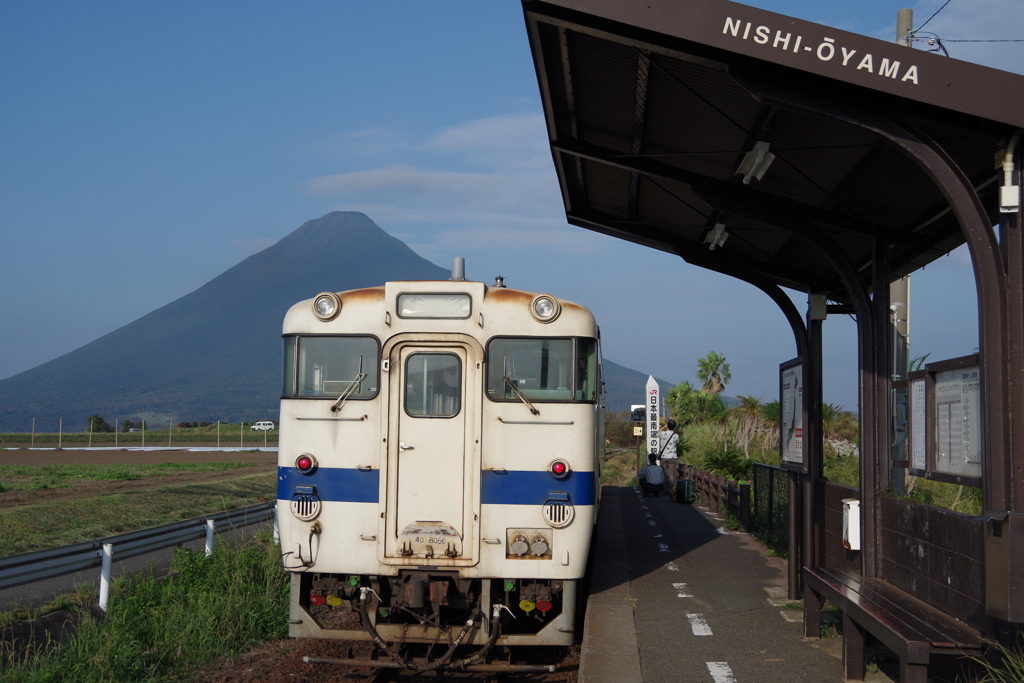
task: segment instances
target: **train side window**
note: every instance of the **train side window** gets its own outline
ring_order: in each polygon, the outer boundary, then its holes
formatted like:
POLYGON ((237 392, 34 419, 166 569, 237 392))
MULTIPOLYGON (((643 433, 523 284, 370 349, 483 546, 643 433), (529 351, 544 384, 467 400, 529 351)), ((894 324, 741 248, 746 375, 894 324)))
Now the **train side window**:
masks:
POLYGON ((449 418, 458 415, 461 409, 462 381, 462 371, 460 359, 454 353, 413 353, 406 359, 405 376, 405 409, 407 414, 413 417, 430 418, 449 418))
POLYGON ((596 401, 596 389, 598 380, 597 363, 598 356, 597 351, 597 342, 593 339, 577 339, 575 398, 578 401, 596 401))
POLYGON ((297 337, 284 337, 284 350, 282 380, 283 380, 282 391, 282 396, 289 397, 293 397, 296 393, 295 356, 297 341, 297 337))
POLYGON ((338 398, 345 392, 350 400, 372 399, 377 394, 379 385, 380 350, 377 340, 372 337, 340 336, 300 336, 285 338, 285 366, 283 391, 285 396, 305 398, 338 398))

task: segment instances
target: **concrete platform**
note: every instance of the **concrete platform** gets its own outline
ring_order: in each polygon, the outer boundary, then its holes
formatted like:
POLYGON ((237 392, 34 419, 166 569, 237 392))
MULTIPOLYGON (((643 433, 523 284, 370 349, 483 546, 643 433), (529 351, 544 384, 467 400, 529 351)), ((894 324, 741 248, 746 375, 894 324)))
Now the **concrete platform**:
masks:
MULTIPOLYGON (((644 498, 636 488, 604 487, 594 547, 595 559, 582 644, 579 683, 686 681, 717 683, 787 683, 793 681, 842 682, 840 638, 815 640, 802 638, 802 604, 786 599, 784 560, 768 557, 763 547, 748 535, 725 531, 717 520, 694 505, 672 503, 667 496, 644 498)), ((868 673, 867 681, 876 683, 892 680, 882 673, 868 673)))

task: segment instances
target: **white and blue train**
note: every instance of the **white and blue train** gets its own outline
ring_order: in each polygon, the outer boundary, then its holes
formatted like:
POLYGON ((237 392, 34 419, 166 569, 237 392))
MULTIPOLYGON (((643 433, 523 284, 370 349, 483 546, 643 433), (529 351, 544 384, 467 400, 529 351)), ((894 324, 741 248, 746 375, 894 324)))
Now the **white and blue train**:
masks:
POLYGON ((460 279, 456 270, 452 280, 393 282, 377 287, 322 294, 293 306, 285 316, 283 382, 280 419, 278 513, 284 565, 291 575, 290 634, 295 637, 372 640, 387 651, 406 642, 500 646, 572 644, 578 584, 584 578, 599 495, 599 453, 603 446, 602 368, 597 324, 586 307, 545 294, 537 294, 460 279), (356 624, 347 605, 362 616, 356 624))

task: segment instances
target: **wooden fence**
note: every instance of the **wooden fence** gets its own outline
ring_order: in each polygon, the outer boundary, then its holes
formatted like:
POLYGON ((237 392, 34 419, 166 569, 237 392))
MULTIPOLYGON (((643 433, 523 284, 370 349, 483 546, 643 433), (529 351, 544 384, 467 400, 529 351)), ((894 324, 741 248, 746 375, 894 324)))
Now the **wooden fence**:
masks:
POLYGON ((720 519, 724 518, 730 509, 735 510, 739 517, 740 531, 748 533, 752 530, 750 508, 750 483, 740 483, 685 464, 680 466, 680 480, 688 479, 693 481, 694 491, 699 500, 699 504, 720 519))

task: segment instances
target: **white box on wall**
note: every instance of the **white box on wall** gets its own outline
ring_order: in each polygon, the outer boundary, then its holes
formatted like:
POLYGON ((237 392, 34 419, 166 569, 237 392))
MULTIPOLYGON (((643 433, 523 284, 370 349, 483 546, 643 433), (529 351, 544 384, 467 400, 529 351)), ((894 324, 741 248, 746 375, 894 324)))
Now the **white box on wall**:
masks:
POLYGON ((860 535, 860 512, 858 499, 843 499, 843 546, 848 549, 853 550, 861 550, 860 535))

